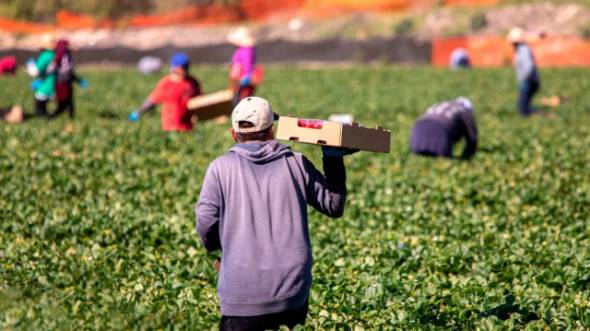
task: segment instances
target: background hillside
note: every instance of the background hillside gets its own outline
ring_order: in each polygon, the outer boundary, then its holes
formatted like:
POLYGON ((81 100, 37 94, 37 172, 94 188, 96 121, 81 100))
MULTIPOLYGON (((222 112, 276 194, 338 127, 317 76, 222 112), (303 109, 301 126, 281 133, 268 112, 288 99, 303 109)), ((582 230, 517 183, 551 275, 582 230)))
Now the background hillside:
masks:
POLYGON ((77 49, 89 51, 78 56, 81 61, 100 62, 134 63, 141 55, 155 55, 166 58, 175 50, 187 51, 197 61, 203 63, 220 63, 226 60, 225 54, 230 51, 225 39, 228 31, 237 24, 246 24, 252 29, 258 39, 263 62, 326 61, 412 63, 418 64, 429 63, 445 65, 452 50, 458 47, 466 48, 471 54, 475 66, 498 66, 510 63, 510 50, 503 37, 511 27, 520 26, 535 34, 543 33, 546 37, 543 42, 533 45, 540 64, 544 66, 590 66, 590 0, 563 0, 541 1, 507 0, 222 0, 102 0, 77 1, 73 0, 4 0, 0 5, 0 54, 16 54, 20 62, 37 49, 43 34, 50 33, 67 37, 77 49))

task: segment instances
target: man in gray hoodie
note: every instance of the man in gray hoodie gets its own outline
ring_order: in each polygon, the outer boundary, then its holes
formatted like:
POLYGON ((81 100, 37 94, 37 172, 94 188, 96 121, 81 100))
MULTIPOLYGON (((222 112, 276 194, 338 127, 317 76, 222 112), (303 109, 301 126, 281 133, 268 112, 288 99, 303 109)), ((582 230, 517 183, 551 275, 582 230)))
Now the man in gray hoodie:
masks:
POLYGON ((296 325, 305 323, 311 282, 312 255, 308 225, 307 204, 330 217, 337 218, 343 215, 346 193, 346 175, 342 156, 352 152, 344 149, 324 149, 324 176, 301 154, 292 152, 290 148, 273 140, 273 122, 274 114, 267 100, 256 97, 247 97, 238 104, 232 114, 232 135, 237 143, 229 152, 213 161, 207 170, 196 209, 197 220, 196 227, 205 248, 209 251, 222 250, 222 256, 219 268, 218 293, 222 317, 220 325, 220 330, 258 330, 277 329, 282 325, 292 328, 296 325))

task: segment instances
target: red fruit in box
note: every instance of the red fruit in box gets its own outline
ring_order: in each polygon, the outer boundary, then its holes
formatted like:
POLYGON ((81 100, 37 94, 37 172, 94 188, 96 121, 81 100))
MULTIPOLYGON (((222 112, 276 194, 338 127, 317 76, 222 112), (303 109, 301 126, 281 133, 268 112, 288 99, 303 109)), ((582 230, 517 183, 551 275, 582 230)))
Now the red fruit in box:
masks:
POLYGON ((322 129, 324 120, 306 119, 298 119, 298 126, 301 127, 315 129, 322 129))

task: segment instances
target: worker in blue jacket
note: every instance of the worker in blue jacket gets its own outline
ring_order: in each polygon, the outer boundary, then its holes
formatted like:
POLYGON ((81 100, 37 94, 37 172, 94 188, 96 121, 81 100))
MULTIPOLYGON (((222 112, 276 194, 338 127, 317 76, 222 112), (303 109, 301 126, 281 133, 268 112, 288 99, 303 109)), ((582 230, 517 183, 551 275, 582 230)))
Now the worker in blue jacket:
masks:
POLYGON ((411 151, 415 154, 429 156, 453 158, 453 146, 459 141, 465 137, 466 144, 461 157, 466 159, 471 158, 475 153, 477 148, 478 136, 475 118, 473 111, 473 105, 471 101, 463 96, 459 98, 442 102, 431 106, 426 112, 415 124, 412 130, 410 142, 411 151))
POLYGON ((525 38, 525 31, 521 28, 512 28, 508 35, 509 42, 513 45, 515 57, 514 63, 519 86, 518 108, 521 115, 526 116, 533 114, 534 110, 531 104, 532 98, 538 91, 540 87, 540 80, 539 75, 532 50, 527 44, 525 38))

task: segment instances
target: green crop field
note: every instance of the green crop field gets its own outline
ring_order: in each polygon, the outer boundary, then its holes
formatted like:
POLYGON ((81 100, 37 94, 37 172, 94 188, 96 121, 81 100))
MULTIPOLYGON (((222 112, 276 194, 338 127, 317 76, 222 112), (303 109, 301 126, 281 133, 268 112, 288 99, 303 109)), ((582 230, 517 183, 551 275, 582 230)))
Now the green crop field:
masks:
MULTIPOLYGON (((392 130, 391 154, 358 153, 346 159, 349 194, 344 218, 332 220, 311 211, 310 226, 315 260, 308 328, 347 330, 407 329, 478 330, 589 330, 590 324, 590 71, 581 69, 544 69, 542 95, 564 94, 568 100, 548 116, 518 117, 515 107, 516 82, 510 68, 454 72, 432 68, 366 67, 309 69, 268 66, 266 83, 260 90, 279 113, 324 118, 333 113, 351 113, 364 125, 381 125, 392 130), (479 152, 471 162, 416 157, 409 154, 408 139, 413 121, 432 103, 461 95, 473 97, 481 137, 479 152)), ((79 115, 69 131, 65 117, 51 122, 33 119, 21 125, 0 124, 0 330, 31 330, 216 329, 219 317, 212 257, 202 249, 194 228, 194 207, 207 164, 232 146, 227 124, 201 123, 193 134, 161 133, 157 113, 131 125, 125 118, 152 88, 159 76, 140 76, 132 70, 88 69, 81 71, 90 81, 90 90, 78 92, 79 115)), ((0 104, 24 103, 30 113, 32 98, 25 75, 0 79, 0 104)), ((209 93, 226 85, 224 67, 198 67, 193 70, 209 93)), ((306 154, 321 168, 320 148, 294 144, 293 148, 306 154)))

